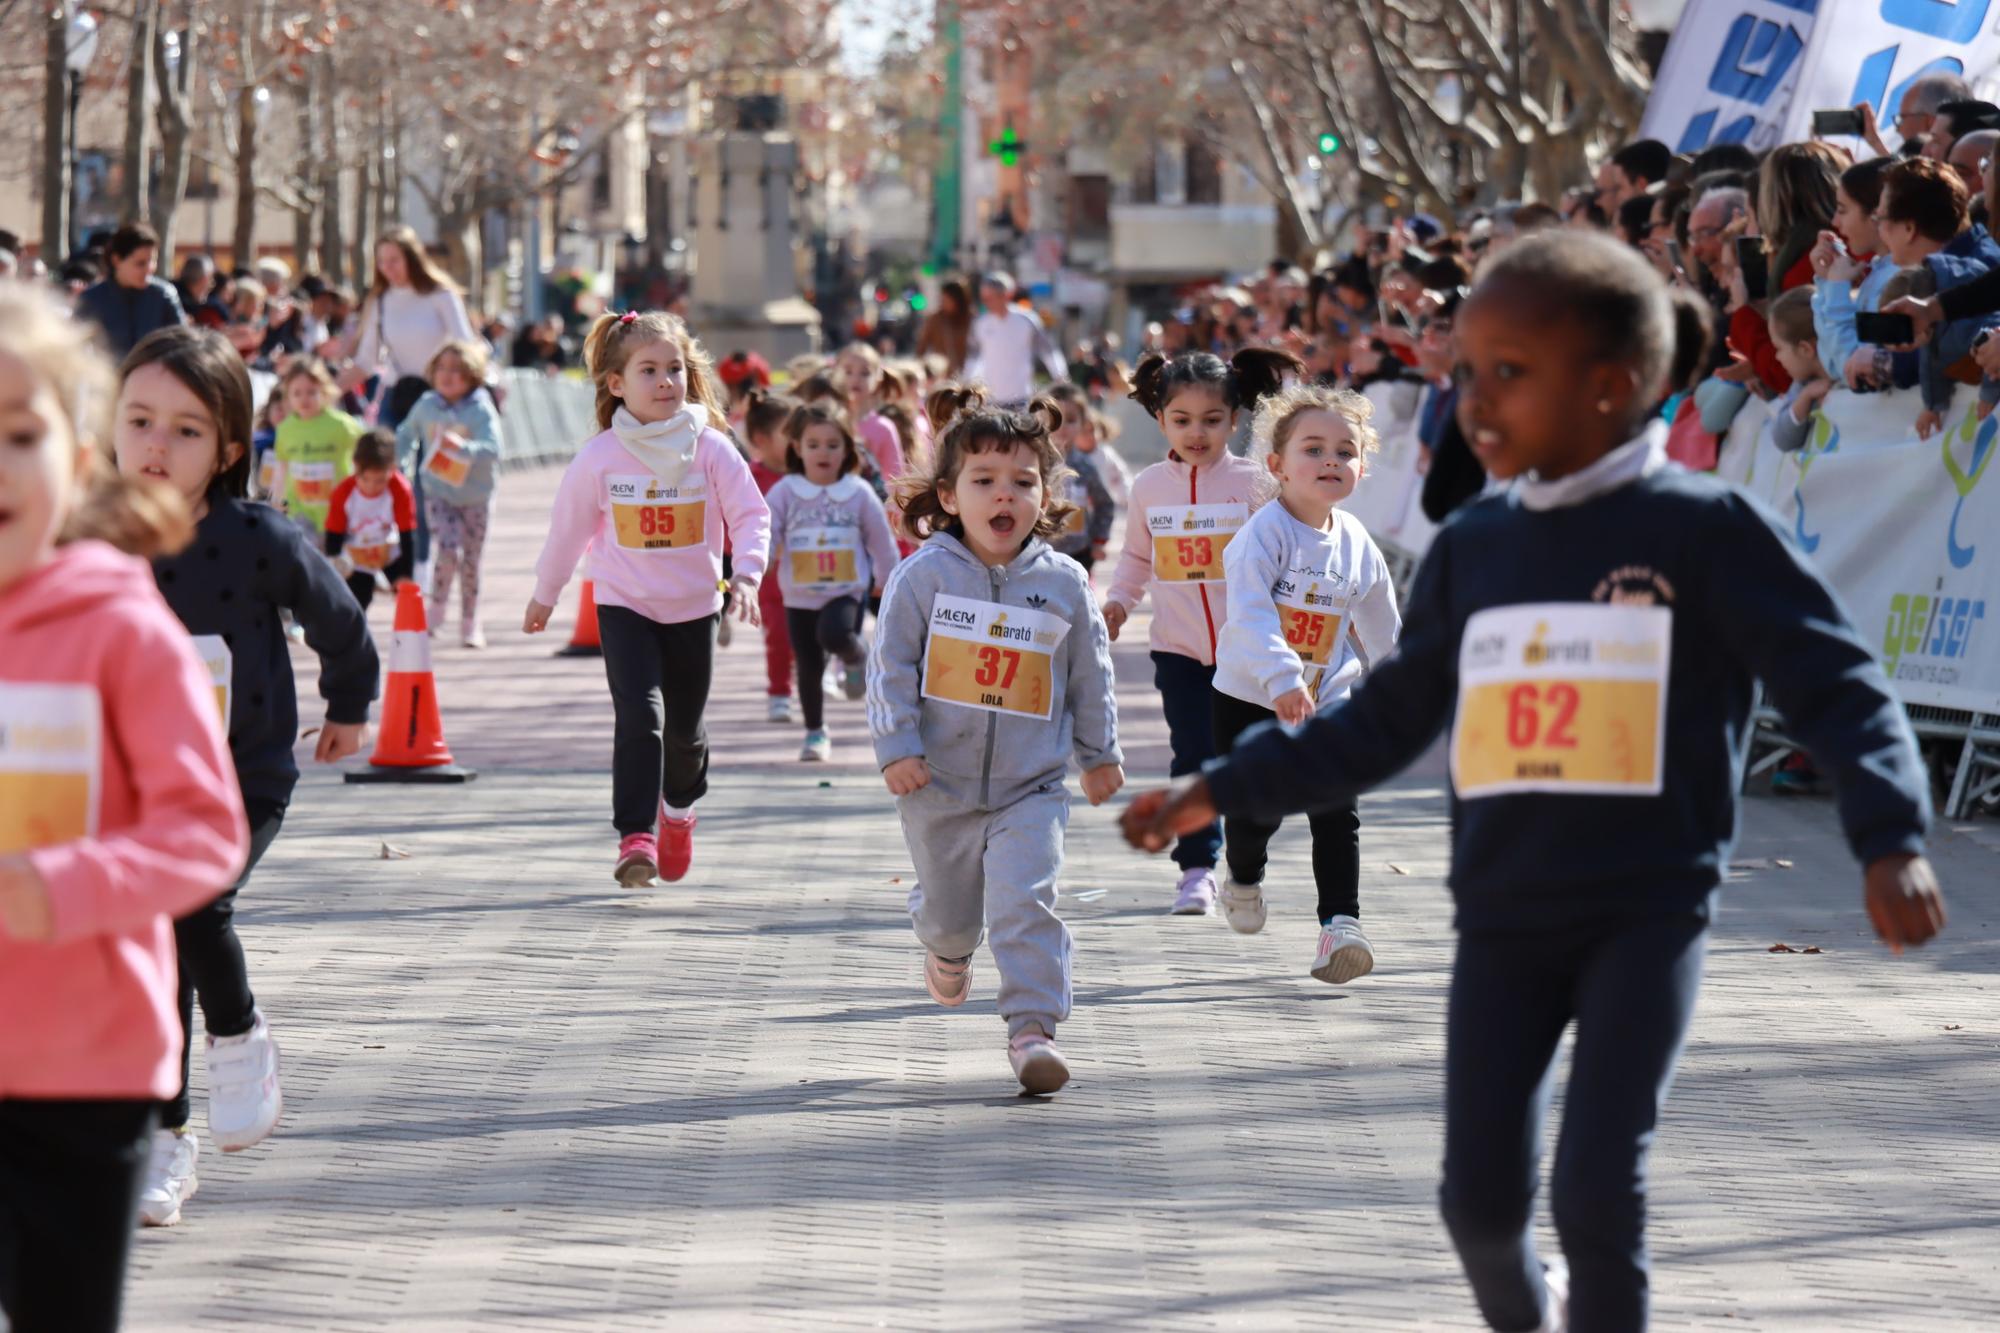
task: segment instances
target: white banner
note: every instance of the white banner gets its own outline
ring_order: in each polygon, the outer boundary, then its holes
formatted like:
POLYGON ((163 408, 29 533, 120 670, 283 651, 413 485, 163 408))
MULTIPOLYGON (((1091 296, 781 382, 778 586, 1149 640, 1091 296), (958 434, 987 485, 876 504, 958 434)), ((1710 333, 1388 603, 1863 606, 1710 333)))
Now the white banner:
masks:
MULTIPOLYGON (((1676 152, 1694 153, 1715 143, 1743 143, 1758 151, 1801 136, 1787 132, 1806 56, 1815 27, 1832 32, 1847 19, 1840 0, 1690 0, 1673 33, 1651 92, 1638 137, 1661 140, 1676 152), (1824 9, 1827 22, 1815 24, 1815 9, 1824 9)), ((1906 0, 1948 10, 1938 0, 1906 0)), ((1861 0, 1848 0, 1847 8, 1860 9, 1861 0)))
POLYGON ((1885 138, 1894 139, 1889 127, 1907 84, 1922 75, 1945 72, 1964 75, 1982 96, 2000 58, 2000 36, 1995 33, 2000 0, 1822 0, 1822 13, 1800 63, 1802 71, 1777 143, 1809 138, 1812 110, 1846 108, 1865 101, 1875 105, 1885 138))

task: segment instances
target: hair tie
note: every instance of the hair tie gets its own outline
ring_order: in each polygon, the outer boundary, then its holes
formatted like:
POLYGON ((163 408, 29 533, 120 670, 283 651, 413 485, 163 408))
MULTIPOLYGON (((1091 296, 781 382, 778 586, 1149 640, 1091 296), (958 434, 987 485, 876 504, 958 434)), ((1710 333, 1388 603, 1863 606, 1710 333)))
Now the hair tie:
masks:
POLYGON ((634 322, 638 317, 635 311, 628 311, 619 316, 618 322, 622 325, 628 325, 634 322))

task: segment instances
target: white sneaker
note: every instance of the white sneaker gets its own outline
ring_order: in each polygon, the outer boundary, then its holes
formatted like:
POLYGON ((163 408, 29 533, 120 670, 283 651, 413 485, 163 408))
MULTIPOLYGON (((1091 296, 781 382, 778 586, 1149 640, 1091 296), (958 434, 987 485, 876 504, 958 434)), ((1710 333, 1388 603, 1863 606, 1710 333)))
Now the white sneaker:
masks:
POLYGON ((825 762, 830 760, 831 752, 830 738, 827 732, 823 729, 807 733, 799 756, 801 761, 812 762, 825 762))
POLYGON ((830 660, 822 676, 823 695, 828 699, 843 696, 845 692, 845 680, 844 671, 838 659, 830 660))
POLYGON ((209 1091, 208 1124, 218 1146, 226 1153, 254 1147, 271 1133, 282 1113, 282 1097, 279 1081, 279 1050, 260 1012, 250 1033, 224 1038, 208 1037, 205 1052, 209 1091))
POLYGON ((1010 1063, 1024 1091, 1036 1095, 1049 1095, 1061 1089, 1069 1080, 1070 1070, 1064 1057, 1052 1038, 1037 1027, 1025 1029, 1009 1041, 1010 1063))
POLYGON ((788 723, 794 720, 793 705, 791 697, 787 695, 769 696, 767 707, 767 720, 774 723, 788 723))
POLYGON ((1567 1311, 1569 1291, 1569 1273, 1566 1261, 1559 1257, 1544 1263, 1544 1275, 1547 1292, 1546 1316, 1536 1333, 1567 1333, 1567 1311))
POLYGON ((198 1192, 197 1162, 200 1142, 192 1130, 175 1131, 159 1128, 154 1133, 145 1181, 140 1197, 139 1215, 142 1225, 150 1227, 174 1226, 181 1220, 181 1206, 198 1192))
POLYGON ((487 647, 487 640, 481 625, 476 622, 462 628, 461 645, 467 649, 480 650, 487 647))
POLYGON ((1374 966, 1375 958, 1371 945, 1357 920, 1351 916, 1337 915, 1322 928, 1313 965, 1309 973, 1316 979, 1333 984, 1343 984, 1368 974, 1374 966))
POLYGON ((1249 934, 1259 933, 1266 923, 1267 911, 1260 884, 1240 884, 1231 878, 1226 880, 1220 894, 1220 903, 1223 914, 1230 928, 1238 933, 1249 934))
POLYGON ((1203 916, 1213 914, 1217 891, 1214 873, 1211 868, 1196 867, 1184 871, 1177 886, 1177 897, 1169 914, 1203 916))

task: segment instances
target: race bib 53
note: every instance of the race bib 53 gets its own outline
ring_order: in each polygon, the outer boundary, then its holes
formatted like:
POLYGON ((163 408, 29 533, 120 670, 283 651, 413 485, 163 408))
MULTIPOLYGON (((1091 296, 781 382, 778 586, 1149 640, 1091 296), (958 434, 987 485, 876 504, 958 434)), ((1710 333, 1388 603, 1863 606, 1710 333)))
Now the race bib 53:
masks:
POLYGON ((625 475, 607 477, 608 497, 612 513, 614 540, 620 548, 637 551, 671 550, 702 544, 705 540, 706 479, 696 471, 671 488, 652 476, 625 475))
POLYGON ((1459 697, 1451 744, 1451 776, 1460 799, 1520 792, 1649 796, 1663 788, 1663 748, 1673 612, 1658 606, 1545 603, 1488 609, 1469 618, 1461 644, 1459 697))
POLYGON ((101 707, 97 689, 86 684, 0 683, 0 854, 15 853, 90 836, 96 831, 101 744, 101 707))
POLYGON ((1241 503, 1221 503, 1155 508, 1147 510, 1146 521, 1153 544, 1154 577, 1165 582, 1220 582, 1224 581, 1223 553, 1229 541, 1248 519, 1248 505, 1241 503))
POLYGON ((922 696, 971 708, 1048 720, 1052 715, 1053 657, 1071 628, 1067 622, 1046 612, 939 594, 934 599, 928 632, 922 696))

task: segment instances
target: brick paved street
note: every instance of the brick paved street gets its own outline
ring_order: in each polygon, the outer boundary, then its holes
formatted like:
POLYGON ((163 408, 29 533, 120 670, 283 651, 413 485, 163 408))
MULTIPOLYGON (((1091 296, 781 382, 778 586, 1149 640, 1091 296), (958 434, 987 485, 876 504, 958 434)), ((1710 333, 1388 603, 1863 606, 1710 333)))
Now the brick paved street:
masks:
MULTIPOLYGON (((548 637, 527 641, 517 627, 555 473, 508 475, 488 574, 490 651, 467 655, 448 633, 437 651, 449 741, 481 777, 465 789, 353 787, 313 773, 239 916, 257 991, 285 1051, 286 1120, 268 1145, 231 1158, 204 1152, 201 1190, 180 1227, 139 1238, 128 1316, 133 1329, 760 1328, 1472 1329, 1471 1304, 1435 1214, 1444 986, 1450 957, 1442 767, 1432 760, 1363 805, 1364 907, 1382 960, 1374 976, 1345 989, 1310 981, 1311 893, 1303 827, 1276 840, 1271 927, 1245 939, 1215 920, 1166 918, 1172 867, 1126 853, 1108 811, 1076 810, 1062 906, 1079 939, 1077 1015, 1061 1034, 1078 1076, 1051 1102, 1016 1098, 983 952, 974 1003, 948 1014, 927 1001, 901 900, 911 872, 854 703, 832 704, 837 763, 796 763, 797 730, 764 722, 760 641, 748 630, 725 653, 711 716, 715 782, 686 884, 628 892, 610 881, 610 711, 599 663, 551 658, 568 631, 576 585, 548 637)), ((1990 820, 1934 848, 1955 915, 1939 945, 1897 960, 1871 942, 1829 804, 1754 799, 1714 940, 1703 1003, 1654 1162, 1658 1328, 1827 1331, 2000 1328, 2000 841, 1990 820)), ((1119 657, 1133 783, 1165 775, 1164 731, 1137 622, 1119 657)))

